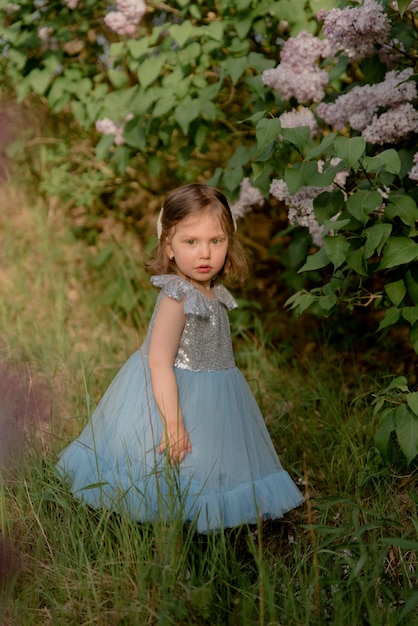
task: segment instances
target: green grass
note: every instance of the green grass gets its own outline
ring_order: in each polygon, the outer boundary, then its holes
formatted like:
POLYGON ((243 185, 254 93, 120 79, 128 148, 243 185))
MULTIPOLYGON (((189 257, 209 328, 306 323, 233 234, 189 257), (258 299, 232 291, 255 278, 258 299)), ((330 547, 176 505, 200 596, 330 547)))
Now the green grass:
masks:
POLYGON ((328 345, 303 357, 272 347, 259 324, 246 333, 246 311, 240 310, 240 331, 235 333, 236 356, 260 404, 281 459, 307 497, 307 505, 278 521, 204 537, 194 535, 190 529, 160 524, 143 526, 105 511, 95 512, 75 502, 53 471, 57 453, 80 432, 87 416, 124 360, 139 346, 156 297, 141 266, 141 248, 131 235, 118 236, 110 226, 103 229, 92 247, 74 235, 66 218, 40 201, 32 203, 13 187, 2 186, 0 228, 0 414, 3 440, 16 444, 0 447, 4 466, 0 491, 0 564, 1 590, 0 621, 4 626, 49 625, 91 625, 110 626, 159 625, 303 626, 328 624, 385 626, 418 625, 416 580, 418 532, 416 475, 413 471, 397 473, 383 465, 371 442, 375 429, 370 402, 377 374, 355 375, 355 360, 348 364, 328 345), (10 449, 18 455, 5 462, 10 449))

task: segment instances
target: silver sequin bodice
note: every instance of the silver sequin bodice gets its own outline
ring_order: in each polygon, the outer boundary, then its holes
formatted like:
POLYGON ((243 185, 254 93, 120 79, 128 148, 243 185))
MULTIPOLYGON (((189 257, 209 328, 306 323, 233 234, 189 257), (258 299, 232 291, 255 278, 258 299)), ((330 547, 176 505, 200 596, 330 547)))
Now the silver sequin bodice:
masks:
POLYGON ((140 349, 143 356, 148 356, 151 336, 158 307, 162 298, 167 296, 178 301, 183 301, 186 319, 174 365, 178 368, 193 371, 208 371, 228 369, 235 367, 228 315, 228 311, 239 306, 226 288, 222 285, 216 285, 213 289, 214 299, 209 299, 192 284, 173 274, 152 277, 151 282, 157 287, 161 288, 145 340, 140 349))

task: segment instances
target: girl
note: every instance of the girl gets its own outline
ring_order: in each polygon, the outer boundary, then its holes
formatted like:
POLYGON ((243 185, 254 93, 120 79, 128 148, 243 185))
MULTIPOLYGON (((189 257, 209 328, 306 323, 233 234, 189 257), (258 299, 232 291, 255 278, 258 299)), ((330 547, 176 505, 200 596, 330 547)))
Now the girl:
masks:
POLYGON ((70 482, 73 494, 92 506, 126 513, 139 522, 181 520, 193 524, 200 533, 281 517, 289 510, 302 504, 303 498, 287 472, 283 470, 252 392, 234 361, 227 311, 238 307, 230 292, 219 282, 242 283, 249 273, 247 256, 235 234, 236 225, 226 198, 220 191, 202 184, 192 183, 173 191, 168 197, 157 224, 158 243, 154 259, 150 264, 153 285, 161 289, 144 343, 127 361, 109 387, 79 438, 62 452, 57 467, 61 475, 70 482))

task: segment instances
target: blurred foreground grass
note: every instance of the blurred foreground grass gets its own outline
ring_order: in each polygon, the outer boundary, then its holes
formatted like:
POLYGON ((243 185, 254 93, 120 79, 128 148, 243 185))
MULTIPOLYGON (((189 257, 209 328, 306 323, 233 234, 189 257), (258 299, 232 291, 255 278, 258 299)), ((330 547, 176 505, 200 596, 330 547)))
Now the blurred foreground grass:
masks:
POLYGON ((236 357, 256 395, 281 458, 307 497, 307 506, 278 521, 204 537, 196 536, 188 529, 157 525, 144 527, 106 512, 93 512, 74 502, 53 471, 56 454, 79 433, 90 411, 126 358, 140 345, 156 297, 142 268, 142 250, 131 234, 121 233, 110 220, 92 247, 75 237, 67 217, 5 183, 0 190, 0 451, 3 470, 0 491, 0 622, 6 626, 47 625, 238 625, 379 625, 418 624, 416 473, 397 475, 383 464, 371 444, 375 428, 370 403, 374 375, 353 377, 348 386, 339 357, 330 346, 302 363, 287 349, 284 354, 270 345, 260 326, 245 331, 245 310, 239 313, 240 330, 235 337, 236 357))

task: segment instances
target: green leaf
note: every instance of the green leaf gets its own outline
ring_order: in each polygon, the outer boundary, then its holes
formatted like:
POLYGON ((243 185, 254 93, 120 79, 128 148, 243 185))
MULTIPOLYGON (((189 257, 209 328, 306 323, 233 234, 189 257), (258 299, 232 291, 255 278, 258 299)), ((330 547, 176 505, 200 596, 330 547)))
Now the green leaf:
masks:
POLYGON ((386 328, 390 327, 394 325, 399 321, 401 314, 401 310, 396 307, 392 307, 387 310, 383 319, 379 324, 378 331, 380 331, 386 328))
POLYGON ((418 244, 411 239, 406 237, 390 237, 385 246, 383 252, 383 256, 378 269, 386 269, 396 267, 403 264, 409 263, 418 259, 418 244))
POLYGON ((301 163, 297 163, 292 167, 287 168, 284 173, 284 178, 289 190, 292 195, 298 192, 303 186, 312 187, 318 187, 318 191, 322 188, 326 187, 332 183, 334 179, 336 170, 333 168, 324 173, 318 172, 318 165, 316 161, 310 162, 305 160, 301 163))
POLYGON ((396 281, 385 284, 384 288, 390 300, 395 307, 399 306, 399 305, 403 300, 406 294, 406 287, 404 281, 401 279, 396 281))
POLYGON ((335 139, 334 144, 336 155, 343 160, 348 168, 354 168, 365 151, 366 147, 366 141, 361 137, 347 138, 339 136, 335 139))
POLYGON ((414 304, 418 304, 418 266, 415 265, 408 269, 405 275, 405 279, 408 295, 411 299, 414 304))
MULTIPOLYGON (((138 39, 132 39, 127 42, 127 47, 131 55, 134 59, 138 59, 148 52, 149 46, 149 42, 148 37, 142 37, 138 39)), ((111 50, 112 56, 118 56, 119 51, 113 53, 113 46, 118 44, 112 44, 111 50)))
POLYGON ((205 26, 201 28, 201 33, 209 37, 218 42, 222 42, 224 37, 224 31, 226 23, 224 21, 220 21, 214 20, 205 26))
POLYGON ((414 460, 418 453, 418 420, 412 411, 406 405, 402 405, 397 408, 395 414, 395 428, 399 444, 406 458, 408 465, 414 460))
POLYGON ((365 250, 365 259, 370 258, 376 251, 379 255, 383 246, 388 239, 392 231, 392 225, 387 223, 380 223, 365 229, 363 232, 366 237, 365 250))
POLYGON ((139 125, 138 117, 126 123, 128 124, 125 125, 123 136, 127 144, 133 148, 137 149, 141 152, 145 151, 146 145, 146 138, 144 129, 139 125))
POLYGON ((345 262, 347 257, 347 253, 350 247, 350 245, 342 234, 334 236, 324 236, 324 249, 328 257, 333 264, 334 270, 341 266, 345 262))
POLYGON ((337 133, 330 133, 324 137, 319 145, 313 148, 306 153, 306 160, 310 160, 326 153, 333 144, 337 133))
POLYGON ((413 0, 398 0, 398 6, 400 15, 402 18, 404 14, 408 9, 412 1, 413 0))
POLYGON ((403 318, 413 326, 415 324, 418 322, 418 305, 413 305, 415 306, 408 306, 404 307, 401 309, 403 318))
POLYGON ((366 276, 368 275, 367 265, 365 261, 364 247, 354 250, 352 249, 348 250, 347 257, 347 265, 356 272, 361 275, 366 276))
POLYGON ((306 271, 310 271, 319 269, 324 267, 330 263, 330 260, 325 251, 323 247, 316 253, 308 257, 306 262, 298 272, 299 273, 306 271))
POLYGON ((112 86, 118 89, 125 87, 128 83, 128 76, 123 71, 110 69, 109 71, 108 69, 108 76, 112 86))
POLYGON ((382 202, 382 197, 377 191, 369 190, 360 190, 351 195, 348 199, 346 204, 348 212, 352 215, 359 221, 364 224, 367 222, 369 214, 375 210, 382 202))
POLYGON ((104 160, 108 157, 109 151, 112 145, 113 145, 114 135, 102 135, 100 139, 96 145, 95 151, 96 155, 96 160, 100 161, 104 160))
POLYGON ((189 20, 185 20, 182 24, 173 24, 169 27, 169 31, 174 40, 176 41, 180 48, 182 48, 193 34, 195 30, 194 26, 189 20))
POLYGON ((310 130, 309 126, 299 126, 292 128, 282 128, 281 134, 284 140, 289 142, 296 147, 301 154, 308 143, 310 138, 310 130))
POLYGON ((415 227, 415 223, 418 219, 418 211, 416 203, 412 197, 404 194, 390 194, 387 205, 385 208, 385 214, 389 219, 393 219, 395 216, 399 216, 403 223, 411 227, 415 227))
POLYGON ((390 463, 392 456, 391 452, 392 448, 392 433, 395 429, 395 422, 394 420, 395 410, 388 410, 384 415, 379 428, 374 437, 374 442, 382 457, 386 463, 390 463))
POLYGON ((187 135, 189 129, 190 123, 198 117, 200 112, 200 107, 199 100, 195 99, 188 98, 181 101, 179 105, 175 108, 174 112, 174 116, 182 131, 184 135, 187 135))
POLYGON ((286 302, 284 306, 292 310, 296 309, 298 314, 300 315, 306 310, 314 303, 316 299, 311 293, 305 291, 301 291, 292 295, 286 302))
POLYGON ((407 403, 409 407, 417 417, 418 415, 418 392, 411 392, 406 395, 407 403))
POLYGON ((401 162, 397 151, 393 149, 388 149, 373 157, 365 156, 362 161, 363 166, 367 172, 374 172, 381 170, 394 174, 399 174, 401 167, 401 162))
POLYGON ((256 136, 257 142, 258 152, 260 152, 273 141, 277 140, 281 131, 281 124, 279 119, 275 118, 263 118, 257 122, 256 127, 256 136))
POLYGON ((232 83, 235 85, 238 80, 246 70, 248 66, 248 62, 246 57, 240 57, 236 58, 232 57, 228 57, 225 63, 226 70, 232 80, 232 83))
POLYGON ((38 68, 33 69, 28 76, 29 83, 32 88, 36 94, 40 95, 44 95, 51 81, 51 73, 47 70, 41 70, 38 68))
POLYGON ((323 225, 326 220, 328 220, 342 210, 344 206, 344 198, 343 194, 339 189, 331 192, 327 191, 323 192, 316 197, 313 201, 314 212, 319 225, 323 225))
POLYGON ((338 299, 336 294, 334 293, 335 294, 331 294, 323 296, 322 296, 318 299, 318 303, 321 309, 328 312, 329 311, 334 307, 337 302, 338 299))
POLYGON ((158 56, 156 57, 149 57, 144 60, 140 65, 138 69, 138 78, 140 83, 142 87, 146 88, 154 82, 159 76, 161 72, 163 66, 165 62, 165 56, 158 56))
POLYGON ((235 16, 234 21, 234 26, 238 35, 241 39, 245 39, 247 37, 252 25, 254 18, 253 12, 246 11, 235 16))

